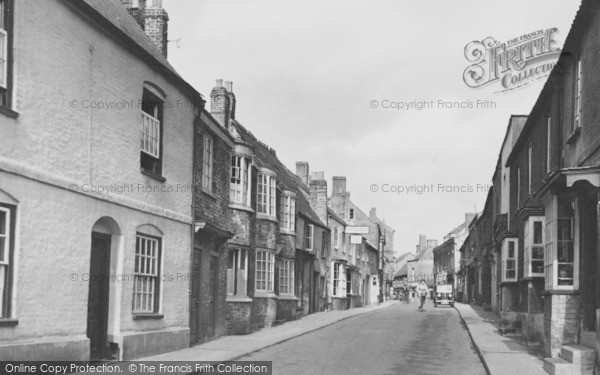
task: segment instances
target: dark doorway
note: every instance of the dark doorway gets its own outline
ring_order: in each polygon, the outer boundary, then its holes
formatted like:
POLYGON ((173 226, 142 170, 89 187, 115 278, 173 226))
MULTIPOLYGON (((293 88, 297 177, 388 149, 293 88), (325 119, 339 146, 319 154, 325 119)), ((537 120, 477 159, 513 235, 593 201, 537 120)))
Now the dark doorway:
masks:
POLYGON ((87 320, 87 336, 90 340, 90 360, 95 361, 110 358, 109 344, 107 339, 108 323, 109 289, 109 281, 110 259, 111 235, 92 232, 92 238, 89 279, 88 309, 87 320))
POLYGON ((352 289, 352 274, 350 269, 348 268, 346 271, 346 277, 347 275, 346 284, 346 293, 347 291, 346 298, 346 308, 349 309, 351 308, 352 300, 352 293, 351 295, 352 289))
POLYGON ((209 290, 209 295, 208 318, 207 337, 210 338, 214 337, 216 332, 216 319, 217 315, 216 310, 218 302, 218 261, 218 256, 210 256, 210 270, 208 290, 209 290))
POLYGON ((200 301, 201 281, 200 277, 201 255, 201 250, 195 248, 193 252, 192 266, 191 283, 190 313, 190 340, 192 345, 199 343, 201 339, 200 322, 200 301))

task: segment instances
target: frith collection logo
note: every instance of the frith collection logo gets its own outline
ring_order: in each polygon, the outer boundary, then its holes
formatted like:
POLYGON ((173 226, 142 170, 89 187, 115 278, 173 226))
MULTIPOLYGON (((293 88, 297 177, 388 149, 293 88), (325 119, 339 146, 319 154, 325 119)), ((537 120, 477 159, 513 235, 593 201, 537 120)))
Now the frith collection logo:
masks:
POLYGON ((465 58, 472 64, 466 68, 463 74, 463 79, 467 86, 474 88, 480 88, 493 83, 499 83, 502 88, 499 92, 509 91, 523 86, 535 80, 548 76, 556 64, 560 49, 555 46, 556 42, 553 38, 553 34, 557 32, 558 28, 551 28, 544 30, 538 30, 521 36, 502 43, 490 36, 480 41, 473 41, 466 45, 464 52, 465 58))

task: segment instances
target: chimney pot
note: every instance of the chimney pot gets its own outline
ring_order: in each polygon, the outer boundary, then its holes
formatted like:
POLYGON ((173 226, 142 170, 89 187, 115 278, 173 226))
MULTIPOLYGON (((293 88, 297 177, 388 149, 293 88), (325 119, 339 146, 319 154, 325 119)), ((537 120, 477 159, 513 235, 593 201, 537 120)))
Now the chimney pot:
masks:
POLYGON ((226 81, 224 82, 225 88, 229 93, 232 93, 233 92, 232 89, 233 82, 231 81, 226 81))
POLYGON ((223 86, 223 79, 217 79, 216 82, 216 88, 222 88, 223 86))

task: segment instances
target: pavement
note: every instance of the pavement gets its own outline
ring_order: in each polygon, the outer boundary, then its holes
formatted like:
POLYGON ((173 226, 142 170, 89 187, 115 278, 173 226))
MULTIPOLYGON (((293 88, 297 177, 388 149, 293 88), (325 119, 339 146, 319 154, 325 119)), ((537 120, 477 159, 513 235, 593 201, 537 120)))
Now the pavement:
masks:
POLYGON ((263 329, 247 335, 225 336, 205 343, 181 350, 138 359, 135 361, 193 361, 197 362, 212 361, 232 361, 244 356, 319 329, 352 317, 388 308, 398 304, 397 300, 390 300, 377 305, 343 310, 336 310, 316 313, 304 316, 297 320, 292 321, 273 327, 263 329))
POLYGON ((489 375, 547 375, 543 368, 543 356, 539 348, 531 348, 521 342, 521 338, 501 336, 498 330, 500 319, 496 313, 490 311, 486 311, 480 306, 460 303, 456 303, 455 307, 466 326, 475 347, 489 375))

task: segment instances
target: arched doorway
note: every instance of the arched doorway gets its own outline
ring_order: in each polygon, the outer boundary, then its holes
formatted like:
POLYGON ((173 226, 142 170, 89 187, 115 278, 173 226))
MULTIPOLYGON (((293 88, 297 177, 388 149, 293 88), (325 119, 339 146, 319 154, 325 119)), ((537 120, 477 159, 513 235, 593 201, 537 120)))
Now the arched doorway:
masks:
POLYGON ((91 237, 91 244, 90 265, 88 279, 89 286, 88 299, 87 324, 87 336, 90 340, 90 360, 97 361, 112 358, 112 352, 109 343, 108 331, 109 327, 110 281, 111 271, 111 250, 116 245, 121 234, 118 226, 114 219, 107 217, 103 217, 96 222, 92 228, 91 237))

